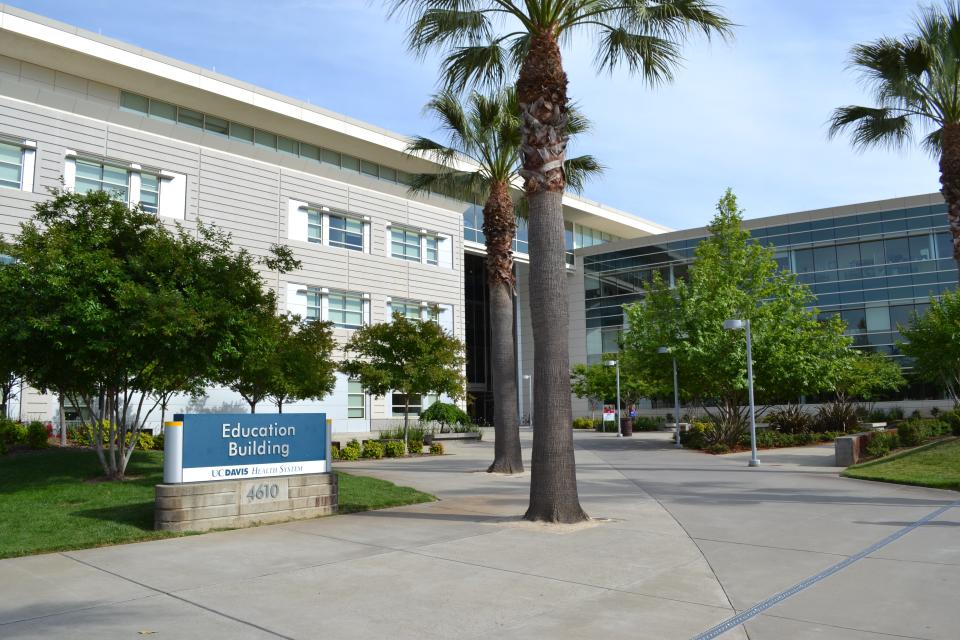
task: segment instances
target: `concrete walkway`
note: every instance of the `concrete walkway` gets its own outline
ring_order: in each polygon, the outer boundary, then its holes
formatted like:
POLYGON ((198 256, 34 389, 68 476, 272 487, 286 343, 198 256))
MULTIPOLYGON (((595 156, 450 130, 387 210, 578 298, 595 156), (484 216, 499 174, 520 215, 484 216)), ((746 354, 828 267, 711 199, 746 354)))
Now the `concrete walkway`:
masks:
MULTIPOLYGON (((764 468, 748 470, 741 455, 717 457, 671 449, 667 434, 643 434, 630 440, 590 433, 575 436, 582 504, 598 522, 578 527, 544 527, 517 521, 526 506, 529 477, 496 477, 482 472, 492 455, 491 443, 455 444, 443 458, 341 464, 345 471, 377 476, 434 493, 440 502, 376 512, 98 549, 0 561, 0 638, 381 638, 653 638, 691 638, 861 550, 957 498, 958 494, 840 479, 834 469, 819 466, 828 452, 814 448, 763 455, 764 468)), ((960 622, 954 602, 960 589, 960 512, 957 508, 729 631, 721 638, 956 638, 960 622)))

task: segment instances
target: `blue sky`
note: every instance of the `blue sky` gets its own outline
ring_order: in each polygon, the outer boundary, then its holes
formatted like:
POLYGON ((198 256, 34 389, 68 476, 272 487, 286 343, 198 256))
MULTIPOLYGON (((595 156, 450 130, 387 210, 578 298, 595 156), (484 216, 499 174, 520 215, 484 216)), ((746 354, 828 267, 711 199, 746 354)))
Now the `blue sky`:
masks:
MULTIPOLYGON (((704 225, 712 215, 713 205, 728 185, 736 191, 747 218, 938 191, 937 162, 919 150, 853 152, 845 139, 827 140, 825 123, 833 107, 870 101, 845 63, 851 44, 909 31, 916 5, 912 0, 716 0, 739 26, 732 43, 693 41, 685 50, 685 62, 674 84, 652 90, 624 72, 599 75, 593 70, 589 39, 574 40, 565 52, 571 95, 595 124, 592 132, 575 143, 574 153, 593 153, 607 168, 606 174, 588 186, 585 196, 674 228, 704 225)), ((433 134, 433 126, 420 109, 436 86, 436 60, 416 60, 404 49, 404 25, 388 21, 380 0, 165 0, 161 5, 111 0, 14 0, 14 5, 250 82, 403 134, 433 134)))

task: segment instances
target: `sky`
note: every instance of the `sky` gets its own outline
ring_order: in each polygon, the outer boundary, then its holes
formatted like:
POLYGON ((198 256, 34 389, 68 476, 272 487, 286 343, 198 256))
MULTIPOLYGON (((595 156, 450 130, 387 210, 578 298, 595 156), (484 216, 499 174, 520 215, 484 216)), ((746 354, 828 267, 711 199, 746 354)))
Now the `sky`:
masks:
MULTIPOLYGON (((594 125, 590 132, 574 141, 571 152, 593 154, 607 169, 586 187, 583 196, 676 229, 707 224, 725 187, 733 188, 748 218, 938 191, 937 162, 915 145, 901 152, 878 149, 855 153, 847 138, 827 139, 825 124, 834 108, 847 104, 871 104, 869 96, 846 65, 852 44, 910 32, 918 4, 909 0, 716 0, 736 26, 734 40, 709 42, 695 38, 684 46, 684 62, 672 84, 652 89, 625 72, 599 73, 594 69, 590 36, 576 37, 563 51, 572 97, 594 125)), ((421 110, 437 86, 437 58, 417 59, 404 47, 405 23, 389 19, 381 0, 165 0, 162 4, 107 0, 13 0, 13 5, 249 82, 404 135, 435 135, 435 125, 421 110)))

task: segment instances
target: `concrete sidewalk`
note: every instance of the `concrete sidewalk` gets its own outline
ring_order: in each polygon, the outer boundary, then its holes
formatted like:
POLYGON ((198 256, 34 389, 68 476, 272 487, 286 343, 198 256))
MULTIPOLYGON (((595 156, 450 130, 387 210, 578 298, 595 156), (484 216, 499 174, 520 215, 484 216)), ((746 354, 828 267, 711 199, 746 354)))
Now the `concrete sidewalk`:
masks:
MULTIPOLYGON (((339 467, 347 472, 368 474, 438 494, 440 502, 390 510, 144 543, 0 561, 0 638, 136 638, 151 632, 158 638, 482 638, 688 638, 733 614, 732 607, 697 545, 656 501, 589 450, 577 452, 582 503, 593 517, 608 520, 575 527, 546 527, 518 521, 527 504, 529 476, 497 477, 482 472, 492 457, 492 443, 450 444, 451 455, 431 459, 346 463, 339 467)), ((740 630, 728 637, 745 637, 740 630)))

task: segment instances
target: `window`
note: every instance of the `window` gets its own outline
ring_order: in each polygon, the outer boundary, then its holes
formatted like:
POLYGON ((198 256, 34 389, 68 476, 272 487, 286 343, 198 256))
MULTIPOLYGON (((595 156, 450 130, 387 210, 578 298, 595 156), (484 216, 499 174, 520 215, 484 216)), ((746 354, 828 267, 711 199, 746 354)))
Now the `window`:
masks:
POLYGON ((437 237, 429 236, 425 238, 426 244, 426 263, 433 265, 439 265, 439 241, 437 237))
POLYGON ((252 144, 254 140, 254 131, 252 127, 237 123, 230 123, 230 138, 236 140, 252 144))
POLYGON ((321 225, 322 216, 320 212, 312 209, 307 209, 307 220, 308 242, 315 243, 322 243, 322 223, 321 225))
POLYGON ((229 122, 221 118, 207 115, 205 119, 205 130, 210 133, 224 137, 229 137, 229 122))
POLYGON ((75 191, 82 194, 92 191, 103 190, 126 202, 128 197, 129 172, 125 169, 109 165, 82 160, 76 160, 76 169, 75 191))
POLYGON ((144 211, 157 214, 159 205, 160 181, 158 176, 144 173, 141 174, 140 203, 144 211))
POLYGON ((363 225, 362 221, 337 215, 329 215, 329 242, 330 246, 338 247, 358 251, 363 251, 363 225))
POLYGON ((299 145, 297 141, 281 136, 277 137, 277 150, 283 153, 294 156, 298 156, 299 152, 299 145))
POLYGON ((334 292, 329 294, 328 298, 329 310, 327 319, 338 327, 351 328, 357 328, 363 326, 363 300, 362 295, 354 293, 338 292, 334 292))
POLYGON ((366 395, 359 381, 351 380, 348 383, 348 418, 365 418, 366 408, 366 395))
POLYGON ((404 317, 413 320, 421 320, 421 307, 419 302, 409 300, 393 299, 391 302, 391 318, 394 313, 398 313, 404 317))
POLYGON ((0 144, 0 187, 19 189, 21 188, 23 164, 23 151, 21 147, 15 145, 5 144, 0 144))
MULTIPOLYGON (((409 396, 409 415, 414 416, 419 416, 421 411, 438 401, 438 396, 434 394, 428 394, 422 397, 414 395, 409 396)), ((392 395, 392 414, 395 416, 404 417, 406 410, 406 406, 408 395, 395 392, 392 395)))
POLYGON ((421 258, 420 243, 420 236, 418 233, 396 228, 392 228, 391 233, 391 257, 420 262, 421 258))
POLYGON ((307 293, 307 313, 306 315, 308 320, 322 320, 322 296, 321 292, 314 290, 309 290, 307 293))
POLYGON ((177 122, 180 124, 199 129, 203 129, 204 118, 204 114, 189 109, 179 108, 178 113, 177 122))

